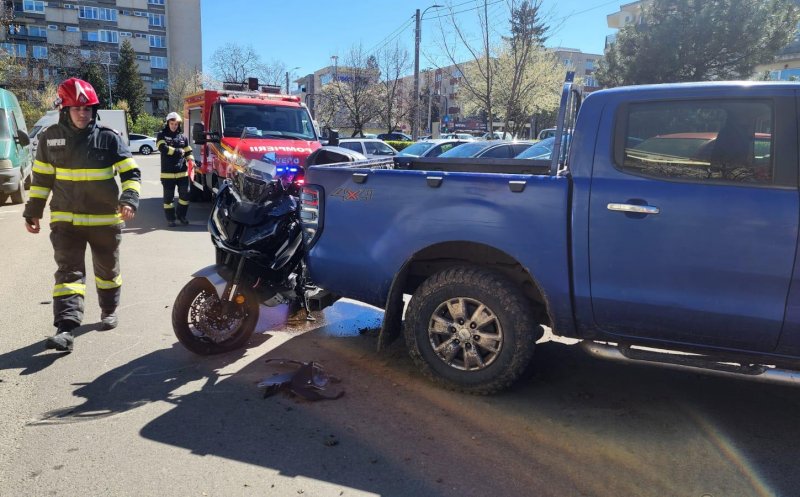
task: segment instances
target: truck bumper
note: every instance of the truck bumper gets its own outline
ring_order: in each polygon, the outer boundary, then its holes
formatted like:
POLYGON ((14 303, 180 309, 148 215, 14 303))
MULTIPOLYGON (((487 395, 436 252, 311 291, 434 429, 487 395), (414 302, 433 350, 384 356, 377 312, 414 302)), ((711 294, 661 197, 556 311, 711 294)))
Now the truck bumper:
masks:
POLYGON ((7 194, 12 193, 17 191, 19 187, 21 178, 21 173, 20 168, 3 169, 3 161, 0 161, 0 192, 7 194))

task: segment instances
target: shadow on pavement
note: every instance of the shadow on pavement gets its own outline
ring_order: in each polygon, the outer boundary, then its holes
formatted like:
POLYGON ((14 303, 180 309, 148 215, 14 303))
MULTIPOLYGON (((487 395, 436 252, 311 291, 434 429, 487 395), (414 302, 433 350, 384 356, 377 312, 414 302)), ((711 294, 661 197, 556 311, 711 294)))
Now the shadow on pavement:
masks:
POLYGON ((125 234, 146 234, 158 230, 193 232, 207 232, 207 223, 211 208, 211 204, 207 202, 201 203, 191 203, 188 212, 189 225, 178 225, 174 227, 168 227, 163 207, 163 198, 141 198, 135 219, 126 223, 125 234))
MULTIPOLYGON (((48 335, 43 335, 40 340, 22 348, 2 354, 0 354, 0 370, 9 369, 23 369, 19 374, 22 376, 33 374, 45 369, 67 354, 63 352, 59 352, 45 349, 45 341, 48 335)), ((90 323, 92 324, 83 325, 76 329, 74 333, 76 340, 76 347, 79 347, 80 336, 92 331, 97 331, 101 328, 99 323, 90 323)), ((55 333, 55 328, 51 328, 48 333, 52 334, 55 333)))
MULTIPOLYGON (((509 391, 488 397, 462 395, 436 387, 418 374, 401 343, 395 343, 383 354, 375 354, 376 338, 368 333, 343 338, 322 328, 293 338, 230 376, 221 377, 219 371, 242 355, 238 353, 196 359, 177 344, 129 362, 76 389, 74 394, 85 399, 83 404, 48 413, 38 424, 78 421, 113 415, 149 402, 164 401, 175 407, 148 423, 139 432, 146 439, 190 450, 193 454, 215 456, 275 470, 288 477, 301 477, 381 495, 445 496, 484 495, 792 495, 800 485, 800 475, 794 470, 800 434, 795 428, 800 406, 795 389, 593 360, 573 347, 551 342, 540 345, 528 375, 509 391), (276 358, 318 362, 342 381, 343 399, 312 403, 283 395, 263 399, 257 385, 269 372, 263 360, 276 358), (200 380, 202 386, 186 394, 175 393, 183 386, 200 380)), ((252 348, 270 337, 256 336, 252 348)), ((300 478, 295 491, 307 493, 300 478)))

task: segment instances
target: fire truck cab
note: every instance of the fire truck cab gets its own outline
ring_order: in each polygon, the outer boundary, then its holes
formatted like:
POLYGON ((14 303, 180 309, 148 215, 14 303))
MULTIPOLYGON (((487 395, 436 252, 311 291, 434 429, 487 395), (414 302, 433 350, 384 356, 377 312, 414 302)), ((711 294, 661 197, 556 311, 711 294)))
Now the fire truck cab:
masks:
POLYGON ((275 92, 280 87, 261 87, 261 91, 243 89, 206 90, 187 96, 184 102, 184 122, 187 130, 191 130, 189 138, 197 163, 191 179, 194 200, 209 200, 217 191, 223 180, 228 177, 231 163, 228 159, 238 148, 238 153, 249 159, 261 158, 265 153, 274 153, 279 163, 304 167, 307 156, 320 147, 318 132, 307 108, 298 96, 284 95, 275 92), (245 139, 241 138, 244 127, 250 128, 245 139))

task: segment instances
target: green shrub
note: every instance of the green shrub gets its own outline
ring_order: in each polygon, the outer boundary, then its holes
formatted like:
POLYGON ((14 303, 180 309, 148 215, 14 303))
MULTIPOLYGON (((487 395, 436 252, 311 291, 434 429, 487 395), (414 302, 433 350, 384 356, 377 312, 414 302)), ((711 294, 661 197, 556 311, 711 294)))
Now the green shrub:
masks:
POLYGON ((386 141, 387 145, 388 144, 397 150, 400 151, 414 143, 415 142, 407 141, 386 141))
POLYGON ((130 127, 130 132, 140 134, 151 136, 155 136, 164 126, 164 121, 160 118, 146 113, 142 113, 138 117, 137 121, 130 127))

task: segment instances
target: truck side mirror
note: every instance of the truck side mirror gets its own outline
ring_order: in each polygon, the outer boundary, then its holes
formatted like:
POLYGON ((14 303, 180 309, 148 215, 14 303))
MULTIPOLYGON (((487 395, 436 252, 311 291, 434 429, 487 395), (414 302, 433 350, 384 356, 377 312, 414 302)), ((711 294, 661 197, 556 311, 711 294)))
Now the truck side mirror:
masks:
POLYGON ((199 144, 205 144, 207 141, 204 127, 203 123, 197 122, 192 124, 192 138, 194 143, 199 144))
POLYGON ((338 130, 329 130, 328 135, 328 145, 333 146, 338 146, 339 144, 339 135, 338 130))
POLYGON ((19 145, 23 147, 28 146, 31 142, 29 137, 27 133, 21 130, 18 130, 18 134, 15 138, 15 142, 19 144, 19 145))

